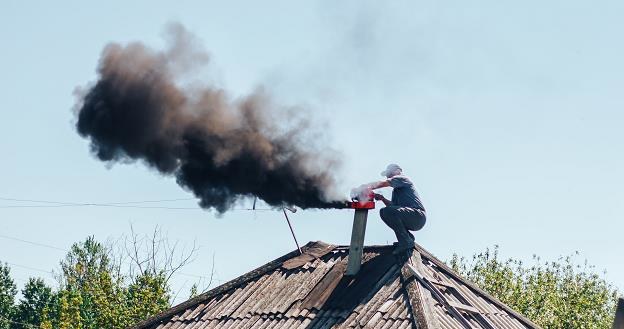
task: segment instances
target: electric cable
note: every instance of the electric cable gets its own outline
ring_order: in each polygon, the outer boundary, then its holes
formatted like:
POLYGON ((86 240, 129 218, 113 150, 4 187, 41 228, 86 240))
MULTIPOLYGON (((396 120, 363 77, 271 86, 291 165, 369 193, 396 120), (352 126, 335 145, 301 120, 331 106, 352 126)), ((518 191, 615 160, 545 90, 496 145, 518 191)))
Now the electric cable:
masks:
MULTIPOLYGON (((67 252, 70 250, 62 248, 46 244, 14 237, 9 236, 0 234, 0 238, 8 239, 36 246, 67 252)), ((210 279, 210 277, 208 276, 201 275, 183 272, 176 272, 175 274, 203 279, 210 279)), ((53 272, 40 269, 32 268, 28 266, 17 264, 7 262, 7 264, 22 268, 29 269, 33 269, 37 271, 44 272, 53 273, 53 272)), ((222 280, 218 280, 212 277, 213 281, 217 281, 222 282, 222 280)))
POLYGON ((41 247, 44 247, 61 251, 68 252, 69 250, 50 245, 32 241, 22 239, 5 235, 1 234, 0 233, 0 238, 2 238, 16 241, 33 245, 41 247))
POLYGON ((54 201, 46 200, 24 199, 14 198, 0 197, 0 200, 7 201, 21 202, 42 203, 64 205, 73 205, 96 204, 117 205, 128 204, 151 203, 168 202, 183 201, 194 200, 194 198, 182 198, 172 199, 150 200, 135 201, 113 202, 94 202, 88 203, 68 202, 54 201))
POLYGON ((3 262, 14 267, 17 267, 30 270, 36 271, 49 274, 53 279, 55 274, 53 271, 51 271, 42 269, 34 267, 18 264, 10 262, 3 262))
MULTIPOLYGON (((205 209, 198 207, 183 207, 161 206, 137 206, 136 204, 173 202, 195 200, 195 198, 184 198, 172 199, 150 200, 129 201, 115 202, 70 202, 50 200, 31 199, 4 197, 0 197, 0 201, 8 201, 22 203, 35 203, 34 205, 30 204, 4 205, 0 207, 0 209, 21 208, 56 208, 79 207, 98 207, 121 208, 144 209, 184 210, 200 210, 204 211, 205 209)), ((68 252, 69 250, 41 243, 8 236, 0 234, 0 238, 3 238, 42 247, 68 252)), ((256 208, 257 197, 254 200, 252 208, 240 208, 228 209, 232 211, 284 211, 284 208, 256 208)), ((14 266, 46 273, 54 274, 53 272, 13 263, 7 263, 14 266)), ((181 272, 175 274, 203 279, 211 279, 207 276, 181 272)), ((291 232, 298 248, 299 247, 293 232, 291 232)), ((222 281, 213 277, 212 280, 221 283, 222 281)), ((284 213, 288 222, 288 216, 284 213)))
MULTIPOLYGON (((148 209, 188 210, 206 210, 199 207, 184 207, 162 206, 138 206, 133 204, 173 202, 195 200, 195 198, 183 198, 173 199, 151 200, 131 201, 113 202, 70 202, 49 200, 31 199, 16 198, 0 197, 0 201, 8 201, 24 203, 39 203, 44 205, 23 205, 19 204, 15 205, 2 205, 0 208, 6 209, 11 208, 53 208, 76 207, 100 207, 123 208, 148 209)), ((234 208, 228 210, 237 211, 280 211, 280 208, 255 208, 255 202, 253 208, 234 208)))

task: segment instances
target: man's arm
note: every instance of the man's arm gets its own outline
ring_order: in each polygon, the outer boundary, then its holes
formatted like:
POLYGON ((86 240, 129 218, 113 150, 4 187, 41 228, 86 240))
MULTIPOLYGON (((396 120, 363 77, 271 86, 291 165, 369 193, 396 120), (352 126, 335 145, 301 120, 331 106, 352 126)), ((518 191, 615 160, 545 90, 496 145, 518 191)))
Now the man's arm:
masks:
MULTIPOLYGON (((373 190, 385 187, 387 187, 391 186, 389 181, 387 180, 383 180, 385 181, 371 182, 373 183, 364 184, 358 187, 351 190, 351 198, 359 198, 363 197, 367 195, 373 190)), ((380 199, 375 199, 378 200, 382 200, 380 199)))
POLYGON ((368 186, 373 190, 386 187, 390 187, 390 182, 387 180, 382 180, 384 181, 372 182, 374 183, 369 183, 368 186))

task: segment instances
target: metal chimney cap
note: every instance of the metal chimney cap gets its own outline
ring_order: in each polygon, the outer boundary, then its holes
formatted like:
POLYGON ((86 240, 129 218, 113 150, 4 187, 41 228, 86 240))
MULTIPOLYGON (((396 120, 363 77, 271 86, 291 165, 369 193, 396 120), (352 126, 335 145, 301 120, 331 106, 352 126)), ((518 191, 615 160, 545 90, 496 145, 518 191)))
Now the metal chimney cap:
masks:
POLYGON ((375 202, 373 201, 352 201, 347 203, 347 207, 353 209, 375 209, 375 202))

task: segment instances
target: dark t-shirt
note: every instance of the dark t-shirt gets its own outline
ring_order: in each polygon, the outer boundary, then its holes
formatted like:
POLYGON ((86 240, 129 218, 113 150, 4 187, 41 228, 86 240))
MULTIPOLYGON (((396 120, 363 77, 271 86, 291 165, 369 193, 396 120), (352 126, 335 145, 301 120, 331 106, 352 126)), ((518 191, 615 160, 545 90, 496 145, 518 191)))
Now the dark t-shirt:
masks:
POLYGON ((388 179, 389 184, 393 189, 392 195, 391 204, 395 206, 408 207, 420 209, 425 210, 425 209, 413 184, 406 176, 401 175, 397 175, 388 179))

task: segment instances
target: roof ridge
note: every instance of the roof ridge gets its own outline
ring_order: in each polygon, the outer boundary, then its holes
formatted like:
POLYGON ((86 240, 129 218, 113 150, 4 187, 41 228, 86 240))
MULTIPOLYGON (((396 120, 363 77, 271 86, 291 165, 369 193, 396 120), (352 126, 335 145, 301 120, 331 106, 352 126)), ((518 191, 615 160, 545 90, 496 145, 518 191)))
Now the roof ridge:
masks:
POLYGON ((433 299, 428 289, 419 285, 410 272, 409 269, 410 264, 420 270, 423 266, 422 262, 421 253, 416 248, 402 265, 400 271, 402 284, 408 297, 410 310, 412 314, 414 322, 418 328, 429 329, 439 329, 440 325, 436 317, 432 308, 433 304, 433 299))

